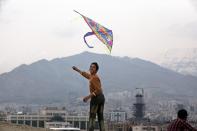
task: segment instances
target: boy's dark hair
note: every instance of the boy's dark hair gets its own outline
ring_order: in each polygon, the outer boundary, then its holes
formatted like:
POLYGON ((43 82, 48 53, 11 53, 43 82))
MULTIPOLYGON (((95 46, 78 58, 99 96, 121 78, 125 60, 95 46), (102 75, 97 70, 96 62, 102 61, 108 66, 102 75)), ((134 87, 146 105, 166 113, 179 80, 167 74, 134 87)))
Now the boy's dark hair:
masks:
POLYGON ((96 70, 97 72, 99 70, 99 66, 97 62, 93 62, 92 61, 91 66, 92 64, 96 66, 96 70))
POLYGON ((185 109, 181 109, 180 111, 179 109, 177 116, 178 114, 178 118, 182 119, 186 119, 188 115, 187 111, 185 109))

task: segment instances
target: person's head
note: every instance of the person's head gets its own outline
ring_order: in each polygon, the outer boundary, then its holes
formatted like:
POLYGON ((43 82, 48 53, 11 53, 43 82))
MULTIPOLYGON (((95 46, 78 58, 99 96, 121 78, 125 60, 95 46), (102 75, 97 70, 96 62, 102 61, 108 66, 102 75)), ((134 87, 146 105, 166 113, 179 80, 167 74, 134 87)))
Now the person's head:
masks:
POLYGON ((89 70, 91 74, 96 74, 98 72, 99 68, 99 66, 97 62, 92 62, 94 63, 91 63, 89 70))
POLYGON ((187 111, 184 109, 182 109, 178 111, 177 116, 177 117, 181 119, 186 120, 188 115, 187 111))

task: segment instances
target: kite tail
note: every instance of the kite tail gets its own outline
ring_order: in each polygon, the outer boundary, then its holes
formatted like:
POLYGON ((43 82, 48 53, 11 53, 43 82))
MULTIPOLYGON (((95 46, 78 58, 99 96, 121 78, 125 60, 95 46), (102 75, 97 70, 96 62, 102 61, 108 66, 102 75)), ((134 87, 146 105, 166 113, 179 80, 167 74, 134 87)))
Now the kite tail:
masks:
POLYGON ((86 41, 85 37, 92 35, 94 35, 94 32, 88 32, 84 35, 83 39, 84 37, 84 41, 89 48, 93 48, 93 46, 88 45, 86 41))

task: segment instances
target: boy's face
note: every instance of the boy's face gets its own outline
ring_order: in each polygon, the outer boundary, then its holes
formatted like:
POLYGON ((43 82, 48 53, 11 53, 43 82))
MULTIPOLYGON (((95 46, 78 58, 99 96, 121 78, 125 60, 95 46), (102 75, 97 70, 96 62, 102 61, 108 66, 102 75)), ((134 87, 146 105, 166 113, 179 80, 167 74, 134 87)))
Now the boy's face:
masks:
POLYGON ((96 74, 97 70, 96 72, 96 65, 92 64, 91 63, 89 70, 91 74, 96 74))

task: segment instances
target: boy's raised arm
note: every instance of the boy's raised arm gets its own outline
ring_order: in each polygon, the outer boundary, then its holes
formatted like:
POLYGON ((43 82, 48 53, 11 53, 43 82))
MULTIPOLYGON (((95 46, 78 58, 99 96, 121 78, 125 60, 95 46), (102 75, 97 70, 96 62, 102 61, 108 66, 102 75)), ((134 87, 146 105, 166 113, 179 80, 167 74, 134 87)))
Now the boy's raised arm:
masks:
POLYGON ((71 67, 73 68, 73 70, 77 71, 79 73, 83 76, 88 79, 90 79, 90 74, 86 72, 82 71, 76 67, 75 66, 71 67))

